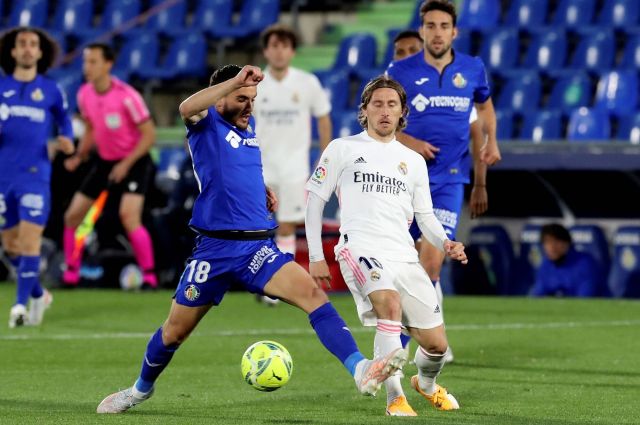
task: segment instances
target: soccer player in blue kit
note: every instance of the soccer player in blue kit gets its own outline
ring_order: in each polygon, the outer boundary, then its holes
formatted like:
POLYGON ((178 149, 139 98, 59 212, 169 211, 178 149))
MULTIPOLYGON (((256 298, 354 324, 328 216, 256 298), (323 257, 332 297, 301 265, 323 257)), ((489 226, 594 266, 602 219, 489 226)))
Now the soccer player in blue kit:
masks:
MULTIPOLYGON (((486 146, 479 152, 481 161, 488 165, 493 165, 501 159, 496 137, 496 119, 485 69, 481 59, 455 51, 451 48, 453 40, 457 35, 455 6, 445 0, 426 0, 420 8, 422 23, 420 34, 424 41, 422 52, 391 64, 387 71, 388 75, 400 82, 406 90, 410 107, 409 124, 397 137, 399 141, 424 156, 427 161, 434 211, 450 239, 454 241, 464 195, 464 184, 469 183, 469 117, 474 103, 487 136, 486 146)), ((421 246, 421 263, 438 289, 444 254, 430 244, 424 242, 421 246)), ((413 225, 412 233, 420 231, 413 225)))
POLYGON ((10 311, 9 327, 40 324, 45 310, 52 300, 51 294, 41 287, 39 280, 40 252, 43 232, 50 212, 50 182, 51 168, 47 145, 54 121, 58 128, 57 147, 69 155, 74 151, 71 121, 67 113, 67 104, 65 95, 53 80, 43 75, 55 62, 57 46, 43 31, 34 28, 20 27, 6 32, 0 40, 0 64, 6 76, 0 78, 0 224, 3 250, 10 261, 17 269, 17 294, 15 303, 10 311), (29 311, 26 306, 30 299, 29 311))
POLYGON ((179 111, 187 127, 187 138, 200 193, 195 202, 190 226, 198 233, 193 253, 177 287, 168 318, 149 341, 139 377, 133 386, 105 397, 97 409, 97 413, 121 413, 149 398, 153 393, 155 381, 180 346, 212 306, 219 304, 232 283, 239 283, 251 292, 279 298, 305 311, 321 343, 341 361, 354 378, 358 389, 363 394, 374 395, 388 377, 403 366, 408 354, 400 348, 383 357, 368 361, 360 352, 349 330, 322 290, 302 267, 293 261, 293 256, 280 252, 273 240, 275 225, 272 215, 278 205, 274 193, 264 185, 259 144, 254 132, 254 122, 251 113, 263 73, 259 67, 226 65, 212 75, 209 87, 196 93, 181 103, 179 111))

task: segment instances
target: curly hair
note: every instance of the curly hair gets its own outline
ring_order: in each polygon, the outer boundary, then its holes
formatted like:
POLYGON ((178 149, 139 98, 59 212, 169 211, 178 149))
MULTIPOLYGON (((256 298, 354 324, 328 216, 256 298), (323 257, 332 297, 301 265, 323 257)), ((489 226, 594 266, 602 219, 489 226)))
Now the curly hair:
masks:
POLYGON ((32 27, 27 27, 23 26, 10 29, 0 35, 0 66, 8 76, 14 72, 16 65, 16 60, 12 57, 11 52, 15 47, 18 34, 25 32, 34 33, 38 35, 42 56, 37 64, 37 73, 43 74, 54 65, 59 54, 60 50, 58 45, 47 33, 40 29, 32 27))
POLYGON ((365 111, 370 101, 375 90, 382 88, 390 88, 396 91, 399 95, 402 112, 397 129, 401 130, 405 128, 407 124, 407 116, 408 112, 407 101, 407 96, 405 91, 401 84, 387 75, 381 75, 368 82, 365 87, 361 96, 361 102, 359 108, 358 121, 363 128, 367 130, 368 124, 368 120, 365 111))

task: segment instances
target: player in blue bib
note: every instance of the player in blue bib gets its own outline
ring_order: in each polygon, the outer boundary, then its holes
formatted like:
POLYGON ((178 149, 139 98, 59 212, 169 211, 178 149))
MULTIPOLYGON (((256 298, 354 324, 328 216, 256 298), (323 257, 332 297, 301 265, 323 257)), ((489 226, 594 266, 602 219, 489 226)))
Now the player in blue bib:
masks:
POLYGON ((42 236, 50 210, 50 184, 51 164, 48 156, 47 143, 55 124, 58 130, 58 148, 69 154, 74 151, 72 128, 65 95, 53 80, 43 75, 55 61, 57 46, 43 31, 33 28, 21 27, 5 33, 0 41, 0 64, 6 75, 0 78, 0 228, 2 236, 2 244, 5 254, 17 269, 17 294, 15 303, 10 312, 9 327, 40 324, 45 310, 52 300, 51 295, 41 287, 39 280, 39 267, 42 236))
POLYGON ((252 109, 263 74, 259 67, 228 65, 214 72, 209 87, 194 94, 179 105, 180 113, 187 126, 188 143, 200 192, 195 202, 190 225, 198 234, 194 251, 178 285, 168 318, 149 341, 139 377, 133 386, 106 397, 97 408, 98 413, 122 413, 152 396, 155 380, 168 364, 174 353, 212 306, 218 305, 231 284, 240 284, 251 292, 279 298, 304 310, 321 343, 341 361, 354 378, 360 393, 373 395, 390 375, 403 366, 407 356, 403 349, 396 350, 385 357, 368 360, 361 354, 349 330, 320 287, 302 267, 293 261, 292 256, 281 252, 273 241, 275 225, 272 215, 277 206, 277 198, 264 184, 259 146, 253 128, 252 109))
MULTIPOLYGON (((435 213, 450 239, 454 240, 463 202, 464 184, 469 183, 470 164, 469 153, 470 113, 475 105, 487 136, 487 143, 480 153, 481 160, 488 165, 494 165, 500 158, 496 137, 496 120, 486 73, 483 63, 479 58, 456 52, 451 48, 453 40, 457 35, 455 6, 444 0, 428 0, 423 3, 420 10, 422 25, 420 29, 424 49, 419 53, 391 64, 387 70, 388 74, 402 84, 407 93, 410 110, 407 128, 397 136, 399 141, 423 155, 427 160, 430 184, 435 213)), ((435 285, 439 288, 439 279, 444 256, 438 249, 424 242, 421 246, 421 262, 435 285)))

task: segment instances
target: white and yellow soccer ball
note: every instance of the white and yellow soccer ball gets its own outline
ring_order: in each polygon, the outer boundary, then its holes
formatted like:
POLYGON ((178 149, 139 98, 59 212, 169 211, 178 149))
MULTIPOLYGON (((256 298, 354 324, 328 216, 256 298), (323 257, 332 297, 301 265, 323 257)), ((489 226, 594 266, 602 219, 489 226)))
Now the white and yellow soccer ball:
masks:
POLYGON ((241 363, 241 370, 244 380, 255 389, 268 392, 277 390, 286 384, 289 380, 291 376, 293 368, 292 358, 286 348, 282 345, 273 341, 258 341, 250 346, 243 355, 241 363))

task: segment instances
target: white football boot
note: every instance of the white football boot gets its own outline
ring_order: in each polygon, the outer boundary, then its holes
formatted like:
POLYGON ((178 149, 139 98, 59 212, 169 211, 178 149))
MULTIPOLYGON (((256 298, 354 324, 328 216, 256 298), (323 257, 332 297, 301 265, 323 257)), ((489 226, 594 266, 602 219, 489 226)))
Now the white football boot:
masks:
POLYGON ((140 393, 139 391, 135 391, 136 394, 134 396, 134 388, 132 387, 119 391, 108 396, 101 402, 97 408, 97 413, 109 413, 113 414, 118 413, 122 413, 150 398, 155 390, 153 389, 147 393, 140 393))
POLYGON ((43 295, 38 298, 31 298, 28 313, 29 326, 36 326, 41 324, 42 322, 45 310, 48 309, 53 301, 53 296, 47 289, 43 289, 43 295))

